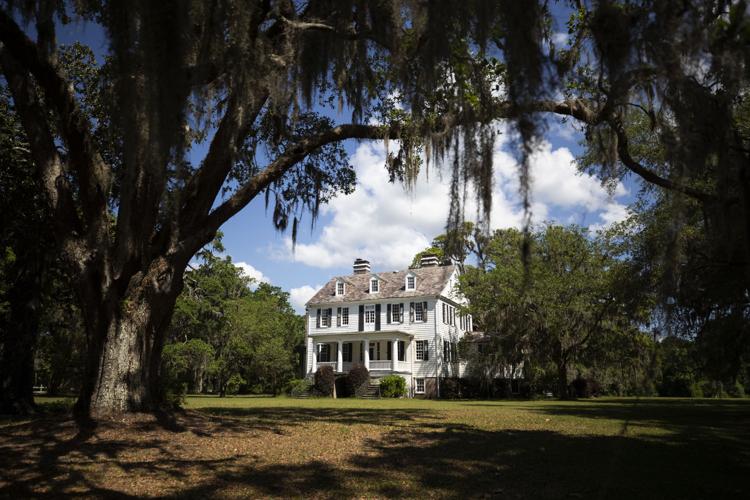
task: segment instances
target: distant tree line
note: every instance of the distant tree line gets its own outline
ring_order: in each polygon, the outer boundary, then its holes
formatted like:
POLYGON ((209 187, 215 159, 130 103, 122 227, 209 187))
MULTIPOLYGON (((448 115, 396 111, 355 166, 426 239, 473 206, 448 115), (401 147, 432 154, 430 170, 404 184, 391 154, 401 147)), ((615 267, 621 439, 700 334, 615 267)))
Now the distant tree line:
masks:
MULTIPOLYGON (((468 255, 473 248, 483 248, 477 265, 465 265, 459 288, 470 304, 464 312, 473 314, 476 332, 466 337, 460 344, 460 358, 468 363, 468 380, 445 384, 445 396, 505 396, 513 393, 528 396, 552 393, 560 397, 596 395, 687 396, 743 396, 750 388, 750 353, 744 340, 746 319, 732 316, 723 300, 722 288, 708 285, 704 281, 721 279, 724 286, 731 287, 731 276, 718 277, 700 271, 700 254, 692 250, 682 250, 679 259, 656 258, 667 249, 658 247, 664 206, 659 200, 647 206, 636 204, 634 215, 595 234, 576 226, 540 225, 527 234, 515 229, 498 230, 478 243, 470 223, 463 226, 460 235, 440 235, 425 252, 457 259, 446 244, 452 237, 460 242, 455 245, 468 255), (664 287, 668 275, 679 275, 678 286, 664 287)), ((696 223, 686 230, 681 245, 692 248, 706 240, 697 218, 696 223)))

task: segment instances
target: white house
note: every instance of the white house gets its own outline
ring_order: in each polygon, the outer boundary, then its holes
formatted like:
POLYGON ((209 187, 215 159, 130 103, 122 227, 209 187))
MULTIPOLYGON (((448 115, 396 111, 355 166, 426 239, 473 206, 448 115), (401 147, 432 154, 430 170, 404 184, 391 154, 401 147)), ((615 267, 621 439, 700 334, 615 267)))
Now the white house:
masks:
POLYGON ((461 376, 465 367, 457 359, 457 342, 468 332, 472 331, 472 317, 459 315, 458 307, 466 302, 456 291, 459 268, 454 265, 440 265, 436 256, 425 256, 418 268, 389 272, 372 272, 368 261, 360 259, 354 261, 353 275, 334 277, 307 302, 306 373, 313 374, 321 365, 329 365, 338 373, 345 373, 358 363, 368 368, 373 379, 395 373, 405 378, 411 396, 437 396, 440 392, 440 379, 447 376, 461 376))

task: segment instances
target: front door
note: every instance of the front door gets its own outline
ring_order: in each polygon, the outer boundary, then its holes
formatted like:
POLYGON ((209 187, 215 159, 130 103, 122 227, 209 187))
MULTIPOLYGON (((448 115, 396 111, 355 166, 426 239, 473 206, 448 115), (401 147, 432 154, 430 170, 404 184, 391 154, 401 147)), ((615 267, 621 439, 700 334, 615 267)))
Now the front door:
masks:
POLYGON ((375 331, 375 305, 365 305, 364 310, 364 331, 375 331))

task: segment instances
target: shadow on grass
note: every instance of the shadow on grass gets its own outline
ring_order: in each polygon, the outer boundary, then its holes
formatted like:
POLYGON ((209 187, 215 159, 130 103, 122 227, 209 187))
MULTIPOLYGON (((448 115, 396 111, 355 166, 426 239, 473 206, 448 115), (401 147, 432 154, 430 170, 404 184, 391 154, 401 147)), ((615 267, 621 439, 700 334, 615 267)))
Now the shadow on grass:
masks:
POLYGON ((44 419, 0 427, 0 496, 79 495, 126 498, 130 493, 201 498, 216 496, 419 497, 425 496, 531 498, 729 498, 749 497, 750 457, 747 424, 750 409, 749 405, 703 405, 647 403, 643 408, 631 400, 618 404, 585 403, 545 405, 528 410, 549 415, 620 419, 625 423, 656 422, 666 433, 647 437, 613 436, 572 436, 544 430, 490 431, 450 422, 448 416, 422 410, 275 408, 213 408, 178 416, 181 433, 166 430, 154 419, 133 423, 124 429, 108 423, 97 429, 98 437, 76 433, 71 421, 44 419), (207 460, 191 456, 189 445, 171 443, 173 435, 218 437, 225 433, 259 436, 258 446, 268 445, 267 436, 276 435, 276 446, 293 433, 320 432, 320 423, 337 424, 328 428, 332 446, 337 441, 336 429, 352 427, 363 432, 373 426, 381 432, 370 433, 343 463, 326 459, 324 449, 319 459, 289 464, 269 462, 247 454, 207 460), (126 477, 173 483, 169 489, 136 490, 100 480, 107 467, 126 472, 126 477))

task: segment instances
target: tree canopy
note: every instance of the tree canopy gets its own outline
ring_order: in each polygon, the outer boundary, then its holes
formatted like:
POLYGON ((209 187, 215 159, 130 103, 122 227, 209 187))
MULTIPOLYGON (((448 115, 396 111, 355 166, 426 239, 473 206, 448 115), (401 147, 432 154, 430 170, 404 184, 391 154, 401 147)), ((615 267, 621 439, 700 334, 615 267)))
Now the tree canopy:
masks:
POLYGON ((544 131, 544 115, 552 113, 578 121, 584 130, 592 169, 607 183, 629 173, 698 204, 705 218, 710 259, 736 268, 747 284, 750 234, 747 126, 740 111, 746 103, 749 29, 745 2, 708 1, 561 2, 556 14, 547 2, 488 1, 264 1, 243 5, 232 1, 38 2, 0 2, 0 65, 28 144, 59 252, 73 278, 89 340, 87 373, 78 408, 82 414, 103 414, 157 406, 161 352, 186 265, 226 221, 258 196, 265 196, 277 228, 290 228, 295 239, 302 210, 317 214, 320 204, 353 188, 355 178, 340 142, 348 139, 399 140, 385 163, 391 178, 411 185, 420 169, 437 162, 450 172, 451 196, 447 235, 464 223, 465 198, 471 191, 479 201, 479 229, 487 235, 492 191, 492 155, 497 119, 509 120, 517 143, 521 192, 529 217, 530 157, 544 131), (56 39, 56 26, 73 21, 99 24, 107 37, 107 56, 102 64, 82 74, 69 67, 56 39), (661 147, 659 156, 640 155, 638 136, 630 133, 632 122, 645 121, 661 147), (568 42, 560 45, 553 35, 561 10, 567 18, 568 42), (351 122, 338 122, 317 111, 339 107, 351 111, 351 122), (187 152, 198 143, 207 144, 207 154, 197 165, 188 161, 187 152))

